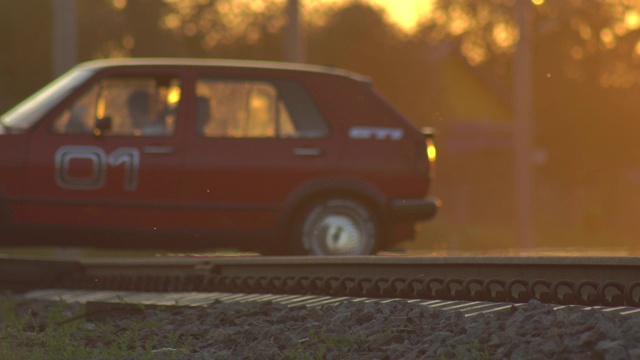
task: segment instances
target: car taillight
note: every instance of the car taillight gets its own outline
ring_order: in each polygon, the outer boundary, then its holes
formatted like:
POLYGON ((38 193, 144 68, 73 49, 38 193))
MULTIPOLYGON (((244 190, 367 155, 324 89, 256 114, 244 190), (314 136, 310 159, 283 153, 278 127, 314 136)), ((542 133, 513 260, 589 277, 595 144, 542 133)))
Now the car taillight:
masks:
POLYGON ((428 137, 425 141, 426 147, 426 151, 427 159, 428 157, 430 163, 434 163, 436 159, 437 155, 437 153, 435 145, 433 139, 429 138, 428 137))
POLYGON ((429 172, 432 177, 433 175, 434 169, 437 156, 436 146, 434 141, 435 131, 433 128, 425 127, 421 130, 425 138, 424 143, 424 148, 426 152, 426 156, 428 160, 429 168, 429 172))

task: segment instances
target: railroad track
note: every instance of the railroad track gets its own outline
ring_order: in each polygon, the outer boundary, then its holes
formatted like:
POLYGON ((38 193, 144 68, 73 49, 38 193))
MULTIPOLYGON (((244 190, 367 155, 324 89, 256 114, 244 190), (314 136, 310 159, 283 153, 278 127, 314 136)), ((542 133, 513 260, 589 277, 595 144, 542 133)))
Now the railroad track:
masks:
MULTIPOLYGON (((28 315, 26 323, 38 325, 13 334, 22 340, 25 332, 38 339, 61 326, 80 321, 73 335, 82 340, 80 350, 95 352, 94 339, 110 344, 124 344, 133 358, 141 358, 140 351, 149 358, 163 358, 164 354, 183 355, 187 358, 286 358, 386 359, 521 358, 592 358, 621 359, 640 358, 640 292, 637 277, 640 261, 634 258, 500 257, 407 257, 385 256, 351 258, 239 257, 192 257, 62 261, 0 258, 0 290, 10 290, 18 295, 6 297, 15 304, 15 313, 28 315), (50 310, 70 316, 56 323, 48 323, 50 310)), ((23 343, 8 343, 18 349, 23 343)))
POLYGON ((377 299, 399 298, 412 300, 505 303, 525 303, 533 299, 552 304, 616 307, 640 307, 640 259, 625 257, 416 257, 392 256, 359 257, 193 257, 123 259, 101 259, 65 261, 11 258, 0 259, 0 289, 18 292, 31 292, 48 289, 75 291, 122 291, 161 293, 223 293, 285 295, 377 299))

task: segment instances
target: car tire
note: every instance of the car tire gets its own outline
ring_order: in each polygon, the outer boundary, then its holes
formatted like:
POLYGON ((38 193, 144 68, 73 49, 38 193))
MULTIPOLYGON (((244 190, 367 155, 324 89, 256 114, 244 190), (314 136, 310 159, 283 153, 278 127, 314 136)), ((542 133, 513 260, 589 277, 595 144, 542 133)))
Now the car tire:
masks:
POLYGON ((374 251, 379 233, 379 224, 374 213, 369 207, 358 201, 344 198, 331 198, 315 202, 306 208, 298 222, 295 240, 302 253, 319 256, 332 255, 370 255, 374 251))

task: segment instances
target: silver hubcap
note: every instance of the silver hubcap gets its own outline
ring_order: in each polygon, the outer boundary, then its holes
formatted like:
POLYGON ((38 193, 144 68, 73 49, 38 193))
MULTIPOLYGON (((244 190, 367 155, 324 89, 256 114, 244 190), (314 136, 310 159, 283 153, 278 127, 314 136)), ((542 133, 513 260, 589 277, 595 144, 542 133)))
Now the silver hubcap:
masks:
POLYGON ((318 225, 319 231, 317 235, 318 239, 331 254, 351 254, 356 253, 362 247, 363 239, 363 233, 350 217, 343 215, 331 215, 324 218, 318 225))
POLYGON ((375 231, 375 224, 371 221, 369 213, 357 203, 349 200, 335 199, 316 207, 308 216, 304 224, 303 233, 304 246, 313 254, 318 255, 369 255, 374 244, 375 231))

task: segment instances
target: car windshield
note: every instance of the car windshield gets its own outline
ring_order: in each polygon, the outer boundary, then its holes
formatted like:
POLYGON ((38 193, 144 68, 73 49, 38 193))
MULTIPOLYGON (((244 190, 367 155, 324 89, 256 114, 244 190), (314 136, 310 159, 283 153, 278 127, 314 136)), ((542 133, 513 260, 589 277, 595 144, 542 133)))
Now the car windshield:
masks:
POLYGON ((0 117, 0 123, 5 128, 17 131, 22 131, 28 129, 72 91, 80 85, 92 75, 94 71, 86 69, 80 70, 73 70, 63 75, 17 105, 0 117))

